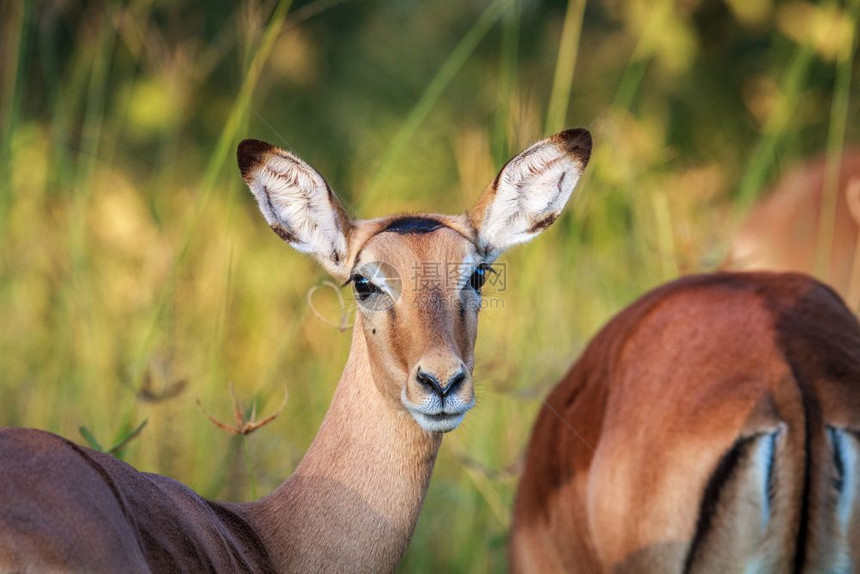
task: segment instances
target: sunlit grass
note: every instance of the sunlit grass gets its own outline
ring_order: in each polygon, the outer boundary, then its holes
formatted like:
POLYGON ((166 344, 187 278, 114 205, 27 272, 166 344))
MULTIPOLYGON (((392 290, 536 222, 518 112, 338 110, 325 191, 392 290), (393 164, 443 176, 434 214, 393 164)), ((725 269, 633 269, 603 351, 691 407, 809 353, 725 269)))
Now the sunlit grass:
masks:
POLYGON ((390 175, 398 158, 410 148, 412 139, 434 106, 442 96, 444 91, 483 38, 504 12, 512 4, 514 0, 493 0, 480 17, 466 33, 439 69, 424 91, 388 146, 375 171, 362 191, 359 208, 372 205, 380 200, 379 191, 381 186, 390 175))
POLYGON ((853 65, 855 55, 858 18, 860 11, 860 2, 852 0, 848 3, 847 22, 852 33, 843 42, 836 59, 836 73, 833 102, 831 108, 827 146, 827 159, 826 176, 819 216, 819 233, 817 239, 815 273, 826 281, 831 262, 831 256, 838 199, 837 195, 838 191, 839 168, 845 144, 846 125, 848 121, 848 113, 853 65))
MULTIPOLYGON (((203 5, 181 3, 179 9, 141 0, 126 5, 88 6, 51 20, 34 13, 29 2, 13 3, 3 25, 0 164, 0 424, 42 427, 83 443, 79 426, 108 449, 147 419, 141 434, 125 447, 124 457, 137 467, 177 477, 207 496, 242 500, 267 491, 292 472, 319 427, 348 353, 351 332, 336 329, 342 310, 331 290, 319 289, 308 307, 308 291, 326 278, 310 259, 288 248, 267 228, 233 166, 233 148, 241 137, 259 137, 292 147, 321 171, 358 216, 377 216, 405 209, 459 213, 468 208, 512 152, 571 123, 587 125, 596 138, 592 162, 565 216, 535 242, 507 253, 508 290, 497 294, 504 307, 482 311, 475 372, 479 405, 446 440, 403 571, 505 571, 506 539, 516 482, 512 475, 543 397, 602 323, 645 290, 680 273, 714 267, 709 256, 725 242, 732 195, 746 202, 757 196, 788 151, 808 152, 801 134, 836 140, 857 136, 846 117, 852 117, 851 60, 841 59, 833 105, 796 126, 792 113, 805 96, 830 100, 834 91, 814 47, 793 44, 773 28, 749 28, 725 16, 735 32, 771 46, 767 65, 724 87, 746 116, 712 121, 723 110, 696 109, 696 66, 706 46, 693 16, 669 1, 650 13, 641 2, 619 3, 616 12, 595 1, 543 7, 515 0, 470 3, 453 17, 425 2, 406 15, 397 7, 331 2, 304 3, 293 10, 289 1, 244 4, 214 19, 203 5), (273 424, 242 440, 226 435, 200 414, 195 398, 215 417, 229 416, 231 381, 242 404, 257 403, 258 413, 275 409, 287 384, 291 399, 273 424), (740 84, 764 76, 782 78, 765 123, 757 125, 740 84), (279 38, 304 26, 293 46, 310 64, 301 78, 277 75, 290 59, 278 52, 279 38), (340 33, 349 39, 348 58, 337 51, 340 33), (675 120, 678 109, 694 119, 675 120), (716 122, 719 133, 701 133, 716 122), (427 54, 439 65, 427 70, 427 54)), ((345 290, 347 312, 355 307, 345 290)))

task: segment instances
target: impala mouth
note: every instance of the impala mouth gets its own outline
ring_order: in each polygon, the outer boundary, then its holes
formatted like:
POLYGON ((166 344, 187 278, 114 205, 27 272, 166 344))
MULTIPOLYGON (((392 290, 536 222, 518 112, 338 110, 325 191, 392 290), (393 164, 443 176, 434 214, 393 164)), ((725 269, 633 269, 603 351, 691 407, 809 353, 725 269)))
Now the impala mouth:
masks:
POLYGON ((452 431, 460 425, 466 414, 475 404, 474 398, 468 403, 456 400, 452 401, 449 397, 448 402, 457 404, 445 404, 434 396, 429 402, 436 404, 420 405, 411 403, 407 398, 404 390, 401 396, 402 403, 423 429, 429 432, 440 432, 444 433, 452 431))
POLYGON ((441 412, 436 414, 426 414, 414 411, 410 411, 413 416, 421 427, 428 432, 440 432, 445 433, 454 430, 464 420, 465 413, 458 414, 441 412))

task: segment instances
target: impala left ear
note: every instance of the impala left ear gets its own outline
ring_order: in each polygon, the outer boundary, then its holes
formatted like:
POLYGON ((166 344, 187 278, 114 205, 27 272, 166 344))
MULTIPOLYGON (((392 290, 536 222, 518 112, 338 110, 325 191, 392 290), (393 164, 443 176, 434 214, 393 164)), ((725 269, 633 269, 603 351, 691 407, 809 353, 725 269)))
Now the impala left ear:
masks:
POLYGON ((345 280, 349 269, 348 254, 348 239, 352 223, 341 205, 322 176, 309 165, 292 153, 259 140, 243 140, 237 148, 237 161, 244 180, 255 197, 261 212, 272 229, 276 234, 299 251, 312 254, 325 269, 339 281, 345 280))
POLYGON ((516 244, 531 240, 554 222, 570 197, 590 159, 592 143, 591 135, 587 130, 579 128, 564 131, 536 143, 512 159, 505 165, 468 215, 470 222, 478 232, 478 245, 487 259, 493 260, 506 249, 516 244))

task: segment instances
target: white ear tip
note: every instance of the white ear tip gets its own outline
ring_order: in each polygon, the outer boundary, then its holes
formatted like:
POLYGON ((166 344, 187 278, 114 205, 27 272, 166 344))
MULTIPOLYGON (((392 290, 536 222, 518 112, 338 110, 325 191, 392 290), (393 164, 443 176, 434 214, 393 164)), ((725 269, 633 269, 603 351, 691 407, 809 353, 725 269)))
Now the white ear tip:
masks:
POLYGON ((592 148, 592 137, 588 130, 581 128, 575 128, 563 131, 551 137, 552 141, 564 149, 567 154, 572 156, 578 160, 581 164, 582 168, 586 167, 590 159, 592 148))

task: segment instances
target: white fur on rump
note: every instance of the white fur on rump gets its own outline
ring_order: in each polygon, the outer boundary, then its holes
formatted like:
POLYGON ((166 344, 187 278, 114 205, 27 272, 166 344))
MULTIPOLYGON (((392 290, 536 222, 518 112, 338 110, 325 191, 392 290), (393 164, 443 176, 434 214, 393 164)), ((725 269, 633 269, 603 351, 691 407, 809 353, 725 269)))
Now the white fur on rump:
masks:
POLYGON ((553 222, 566 204, 577 184, 590 156, 591 139, 584 130, 572 130, 536 143, 508 162, 494 182, 495 190, 491 189, 486 192, 494 195, 486 206, 478 205, 485 210, 474 222, 477 226, 480 246, 486 253, 486 257, 491 261, 507 248, 534 238, 553 222), (569 148, 573 142, 574 149, 569 148))
POLYGON ((315 255, 328 272, 337 277, 346 273, 347 243, 345 232, 341 225, 342 209, 331 198, 328 186, 322 176, 297 156, 278 148, 273 148, 264 156, 266 160, 255 168, 248 179, 248 185, 257 200, 260 209, 270 226, 297 250, 315 255))

